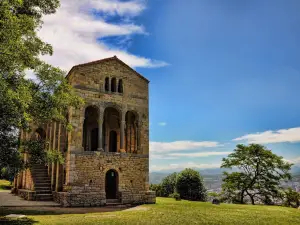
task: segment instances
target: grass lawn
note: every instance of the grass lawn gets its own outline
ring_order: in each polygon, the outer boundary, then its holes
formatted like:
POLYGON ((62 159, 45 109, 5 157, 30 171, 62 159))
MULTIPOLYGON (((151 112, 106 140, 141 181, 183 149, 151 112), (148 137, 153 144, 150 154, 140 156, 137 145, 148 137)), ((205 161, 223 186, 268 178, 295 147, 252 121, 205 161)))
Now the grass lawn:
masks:
POLYGON ((0 191, 4 191, 5 190, 6 191, 11 189, 11 186, 9 181, 5 180, 0 180, 0 191))
MULTIPOLYGON (((201 224, 220 224, 239 225, 256 224, 254 225, 266 224, 275 225, 291 224, 300 225, 300 210, 290 208, 273 206, 263 206, 241 205, 228 204, 214 205, 209 203, 182 201, 178 201, 168 198, 157 198, 157 204, 153 205, 145 205, 129 209, 122 211, 99 213, 73 214, 64 214, 56 212, 55 215, 51 215, 51 212, 46 212, 44 216, 42 211, 30 211, 12 212, 5 209, 0 210, 0 215, 11 213, 23 213, 28 216, 27 223, 24 219, 20 224, 58 224, 66 225, 70 224, 74 225, 89 224, 152 224, 156 225, 161 224, 178 224, 182 225, 201 224)), ((6 223, 9 224, 18 224, 20 223, 6 223)), ((0 219, 0 224, 4 221, 0 219)))

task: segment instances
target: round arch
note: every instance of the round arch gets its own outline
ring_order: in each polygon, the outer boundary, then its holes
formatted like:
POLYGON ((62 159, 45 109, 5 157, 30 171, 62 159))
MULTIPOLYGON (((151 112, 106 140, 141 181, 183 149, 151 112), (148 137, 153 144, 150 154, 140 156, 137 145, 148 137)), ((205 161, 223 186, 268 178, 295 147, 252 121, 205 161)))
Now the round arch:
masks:
POLYGON ((118 198, 119 180, 119 174, 117 170, 113 169, 109 169, 105 174, 105 185, 106 199, 114 199, 118 198))

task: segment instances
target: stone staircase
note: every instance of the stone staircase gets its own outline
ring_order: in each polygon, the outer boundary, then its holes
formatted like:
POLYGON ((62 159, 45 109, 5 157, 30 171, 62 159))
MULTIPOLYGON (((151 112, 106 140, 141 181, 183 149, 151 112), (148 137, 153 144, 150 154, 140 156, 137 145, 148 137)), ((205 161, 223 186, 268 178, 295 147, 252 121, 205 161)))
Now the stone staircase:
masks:
POLYGON ((53 199, 53 197, 51 189, 51 181, 49 176, 48 175, 48 168, 42 164, 34 164, 31 169, 31 174, 33 179, 35 192, 36 192, 36 200, 39 201, 52 201, 53 199))

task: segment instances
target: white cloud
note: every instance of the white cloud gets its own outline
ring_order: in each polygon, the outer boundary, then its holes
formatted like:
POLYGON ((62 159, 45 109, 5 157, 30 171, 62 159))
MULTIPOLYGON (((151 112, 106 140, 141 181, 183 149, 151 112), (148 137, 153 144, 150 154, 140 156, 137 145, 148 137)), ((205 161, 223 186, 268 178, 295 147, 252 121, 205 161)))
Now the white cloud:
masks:
POLYGON ((161 122, 157 124, 160 126, 166 126, 168 124, 165 122, 161 122))
POLYGON ((184 141, 165 142, 150 142, 150 152, 155 153, 164 153, 174 151, 190 150, 202 148, 208 148, 222 146, 217 142, 203 141, 199 142, 187 140, 182 140, 184 141))
POLYGON ((296 165, 300 166, 300 157, 292 159, 283 159, 286 161, 295 165, 296 165))
POLYGON ((275 131, 267 131, 259 133, 251 134, 244 135, 244 136, 233 139, 233 141, 245 141, 249 143, 267 144, 268 143, 276 143, 289 142, 291 143, 296 142, 300 142, 300 127, 295 127, 297 128, 283 129, 275 131))
POLYGON ((150 171, 156 171, 173 170, 182 170, 186 168, 201 169, 219 168, 221 164, 213 164, 215 163, 209 164, 201 164, 192 162, 188 162, 188 163, 175 164, 161 165, 154 165, 150 166, 150 171))
POLYGON ((171 153, 166 155, 173 157, 171 156, 176 157, 194 157, 192 158, 199 157, 207 157, 212 156, 227 155, 231 153, 233 153, 228 151, 226 152, 204 152, 188 153, 171 153))
POLYGON ((58 66, 67 71, 74 65, 116 55, 126 63, 133 67, 157 67, 166 66, 167 63, 131 54, 123 50, 109 47, 100 39, 105 37, 114 36, 127 38, 135 34, 146 34, 144 27, 139 25, 134 24, 134 17, 142 12, 145 8, 145 2, 132 0, 124 2, 117 0, 61 0, 61 6, 54 15, 48 15, 43 18, 44 23, 42 28, 38 33, 41 38, 52 45, 54 52, 53 56, 42 56, 43 59, 54 66, 58 66), (107 22, 107 17, 117 15, 121 17, 119 23, 111 23, 107 22), (101 12, 97 17, 91 15, 91 9, 101 12))

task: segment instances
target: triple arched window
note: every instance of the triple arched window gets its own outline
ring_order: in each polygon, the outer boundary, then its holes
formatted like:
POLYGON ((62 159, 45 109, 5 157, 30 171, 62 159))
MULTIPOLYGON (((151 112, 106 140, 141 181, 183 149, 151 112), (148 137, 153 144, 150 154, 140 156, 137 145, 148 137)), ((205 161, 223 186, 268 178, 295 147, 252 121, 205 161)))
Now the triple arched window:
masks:
POLYGON ((108 76, 107 78, 106 76, 105 81, 104 87, 105 91, 106 92, 123 93, 123 83, 122 79, 117 80, 115 77, 111 78, 111 80, 108 76))

